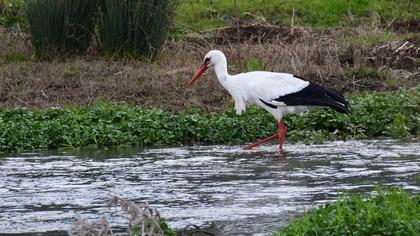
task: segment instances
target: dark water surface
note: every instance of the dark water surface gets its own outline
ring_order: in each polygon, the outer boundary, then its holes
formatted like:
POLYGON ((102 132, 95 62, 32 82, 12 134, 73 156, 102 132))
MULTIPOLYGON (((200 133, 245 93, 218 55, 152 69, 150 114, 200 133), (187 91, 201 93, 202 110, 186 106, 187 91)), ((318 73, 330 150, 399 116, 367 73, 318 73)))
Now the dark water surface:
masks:
POLYGON ((205 146, 153 149, 127 149, 116 151, 87 150, 76 153, 57 152, 25 154, 0 158, 0 234, 42 232, 55 236, 60 230, 68 230, 76 218, 95 219, 106 216, 113 226, 126 227, 127 219, 118 209, 105 207, 111 193, 136 202, 147 201, 153 207, 157 208, 173 227, 182 228, 189 224, 205 226, 214 221, 224 235, 266 235, 289 222, 295 216, 320 204, 334 200, 339 190, 348 190, 352 192, 370 192, 375 183, 400 186, 412 192, 420 192, 420 144, 415 141, 405 143, 389 140, 334 142, 321 145, 287 144, 287 160, 281 160, 275 145, 263 146, 251 151, 241 151, 241 146, 205 146))

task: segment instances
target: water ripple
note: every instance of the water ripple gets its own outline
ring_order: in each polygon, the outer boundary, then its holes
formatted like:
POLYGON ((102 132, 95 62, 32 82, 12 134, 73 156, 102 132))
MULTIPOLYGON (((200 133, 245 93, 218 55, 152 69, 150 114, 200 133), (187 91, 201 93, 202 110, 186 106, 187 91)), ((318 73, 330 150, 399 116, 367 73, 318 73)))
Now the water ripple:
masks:
POLYGON ((96 219, 100 216, 112 217, 111 224, 123 227, 127 224, 125 217, 114 209, 109 209, 105 206, 110 194, 116 194, 133 201, 147 201, 154 207, 158 208, 173 227, 183 227, 189 224, 204 225, 215 222, 224 235, 265 235, 288 223, 291 218, 310 208, 335 199, 337 191, 344 190, 355 192, 370 192, 375 182, 385 185, 397 185, 414 192, 419 192, 420 156, 420 144, 415 142, 403 143, 391 140, 372 140, 368 141, 333 142, 320 145, 287 144, 287 160, 281 160, 275 145, 262 146, 250 151, 242 151, 240 146, 200 146, 175 148, 108 150, 91 150, 74 153, 59 152, 37 153, 27 153, 17 156, 8 156, 0 159, 0 233, 47 232, 43 235, 53 235, 60 230, 67 230, 76 218, 96 219))

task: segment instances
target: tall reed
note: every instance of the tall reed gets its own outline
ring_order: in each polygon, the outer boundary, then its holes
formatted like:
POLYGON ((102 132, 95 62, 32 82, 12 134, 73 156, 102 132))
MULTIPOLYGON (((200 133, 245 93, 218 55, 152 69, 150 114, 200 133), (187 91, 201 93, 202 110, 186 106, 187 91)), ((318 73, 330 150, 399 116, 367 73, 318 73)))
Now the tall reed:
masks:
POLYGON ((134 56, 152 57, 156 55, 166 39, 168 34, 178 0, 102 0, 102 9, 100 30, 102 46, 107 53, 114 54, 128 54, 134 56))
POLYGON ((70 17, 68 21, 68 29, 66 41, 66 48, 73 50, 80 50, 84 51, 91 45, 91 41, 92 35, 94 31, 96 20, 96 15, 99 5, 99 0, 66 0, 66 5, 68 4, 71 10, 70 17))
POLYGON ((98 8, 99 0, 26 0, 26 12, 28 19, 29 27, 32 37, 32 42, 35 48, 37 57, 42 58, 54 56, 55 54, 64 52, 68 53, 84 51, 89 47, 92 34, 94 27, 94 17, 98 8))

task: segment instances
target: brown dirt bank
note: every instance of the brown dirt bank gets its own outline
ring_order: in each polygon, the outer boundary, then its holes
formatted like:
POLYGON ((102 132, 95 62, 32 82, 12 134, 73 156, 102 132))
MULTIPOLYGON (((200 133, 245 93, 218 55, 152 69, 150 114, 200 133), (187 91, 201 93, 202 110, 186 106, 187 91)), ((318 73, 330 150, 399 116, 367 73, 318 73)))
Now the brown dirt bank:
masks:
POLYGON ((45 62, 37 62, 31 58, 30 44, 26 43, 22 36, 2 36, 6 43, 0 45, 0 107, 24 106, 33 107, 59 106, 66 104, 88 104, 96 100, 126 102, 149 107, 156 107, 174 111, 191 107, 200 107, 210 111, 224 110, 230 103, 230 97, 220 86, 212 73, 207 73, 193 89, 186 90, 184 86, 201 62, 203 56, 209 49, 216 48, 224 51, 228 58, 230 74, 241 71, 260 70, 290 72, 346 93, 356 93, 362 91, 383 91, 418 85, 420 78, 419 59, 420 55, 418 33, 405 38, 393 35, 400 40, 385 42, 377 42, 370 46, 362 39, 370 39, 371 34, 384 34, 384 30, 363 28, 353 30, 343 29, 314 32, 308 29, 296 28, 279 28, 273 29, 269 27, 258 29, 253 26, 245 28, 244 36, 254 32, 254 36, 246 36, 251 40, 239 40, 233 36, 231 40, 220 41, 220 35, 227 35, 228 29, 224 29, 215 39, 203 39, 168 43, 159 60, 154 63, 130 59, 98 59, 91 56, 45 62), (262 37, 265 40, 254 40, 262 37))

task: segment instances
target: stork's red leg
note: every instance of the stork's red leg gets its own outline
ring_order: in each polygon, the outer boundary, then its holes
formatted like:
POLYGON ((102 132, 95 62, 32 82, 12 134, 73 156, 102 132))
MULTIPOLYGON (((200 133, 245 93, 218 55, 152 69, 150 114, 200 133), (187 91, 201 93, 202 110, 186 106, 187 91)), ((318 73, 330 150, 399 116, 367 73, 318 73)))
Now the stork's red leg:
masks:
POLYGON ((269 141, 278 137, 278 134, 274 134, 274 135, 268 137, 258 142, 251 144, 250 144, 245 147, 244 146, 244 150, 249 150, 261 144, 269 141))
POLYGON ((279 148, 282 152, 283 150, 283 145, 285 141, 285 136, 288 132, 285 124, 283 120, 281 120, 278 124, 278 134, 279 148))
POLYGON ((262 140, 255 143, 250 144, 244 147, 244 150, 249 150, 261 144, 269 141, 273 139, 278 138, 279 144, 279 148, 282 152, 283 148, 283 145, 285 141, 285 136, 287 133, 287 129, 283 120, 281 120, 278 124, 278 133, 268 137, 262 140))

